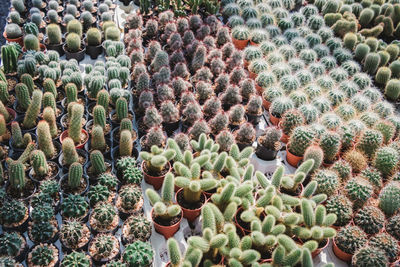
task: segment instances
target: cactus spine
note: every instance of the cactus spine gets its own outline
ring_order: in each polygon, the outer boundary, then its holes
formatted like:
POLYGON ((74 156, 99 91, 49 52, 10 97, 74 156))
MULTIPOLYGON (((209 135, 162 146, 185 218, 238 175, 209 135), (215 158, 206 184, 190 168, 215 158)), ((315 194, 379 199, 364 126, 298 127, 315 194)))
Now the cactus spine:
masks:
POLYGON ((95 150, 91 152, 90 157, 90 161, 92 165, 92 172, 96 175, 98 175, 105 172, 106 170, 106 166, 104 160, 103 154, 99 150, 95 150))
POLYGON ((37 125, 36 124, 37 118, 40 112, 40 110, 42 102, 42 98, 43 94, 40 90, 35 90, 32 96, 32 100, 27 110, 24 118, 23 123, 24 128, 28 129, 32 128, 37 125))
POLYGON ((22 190, 25 186, 26 185, 25 168, 23 163, 19 161, 13 161, 9 163, 9 169, 10 183, 13 188, 17 190, 22 190))
POLYGON ((43 118, 48 124, 50 129, 50 133, 52 138, 56 138, 58 134, 58 130, 56 122, 56 119, 53 108, 49 107, 46 107, 43 111, 43 118))

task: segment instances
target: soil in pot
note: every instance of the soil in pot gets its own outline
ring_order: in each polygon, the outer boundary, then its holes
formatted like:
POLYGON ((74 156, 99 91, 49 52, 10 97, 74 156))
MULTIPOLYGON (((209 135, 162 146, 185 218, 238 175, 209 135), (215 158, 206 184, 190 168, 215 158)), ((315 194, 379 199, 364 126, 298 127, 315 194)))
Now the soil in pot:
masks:
POLYGON ((68 185, 68 174, 66 174, 61 178, 60 183, 60 187, 64 195, 75 194, 83 195, 87 190, 88 188, 88 183, 87 178, 83 177, 82 176, 81 181, 79 187, 75 188, 70 188, 68 185))
POLYGON ((88 249, 88 245, 91 239, 91 234, 89 229, 86 224, 83 224, 83 234, 81 238, 79 239, 79 243, 75 245, 77 246, 72 247, 68 247, 60 236, 60 242, 64 253, 70 253, 73 251, 87 251, 88 249))
POLYGON ((145 181, 149 184, 153 185, 153 187, 157 190, 161 188, 165 175, 170 171, 171 167, 170 163, 167 164, 169 165, 160 172, 156 172, 148 169, 144 160, 142 163, 142 168, 144 176, 145 181))
POLYGON ((280 190, 280 192, 291 196, 298 196, 302 193, 303 189, 303 185, 301 183, 296 189, 295 191, 289 190, 285 188, 281 187, 280 190))
POLYGON ((155 230, 159 233, 161 234, 167 239, 171 237, 179 230, 179 226, 183 216, 182 212, 178 215, 170 219, 165 220, 160 217, 156 217, 152 211, 151 215, 153 221, 155 225, 155 230))
POLYGON ((203 206, 207 199, 204 193, 201 193, 200 200, 199 202, 191 203, 187 203, 184 199, 183 189, 179 189, 176 195, 176 200, 177 202, 181 207, 183 211, 183 217, 187 218, 189 222, 193 222, 200 214, 202 206, 203 206))
MULTIPOLYGON (((87 162, 88 160, 87 155, 85 151, 80 149, 77 149, 78 157, 78 161, 83 167, 87 162)), ((61 152, 59 159, 59 163, 61 167, 62 165, 63 171, 68 172, 69 165, 66 165, 65 161, 64 160, 64 156, 61 152)))
MULTIPOLYGON (((76 143, 75 148, 79 149, 83 148, 87 141, 88 141, 89 137, 89 136, 86 130, 82 129, 81 133, 80 140, 79 144, 77 144, 76 143)), ((62 132, 59 138, 60 139, 60 143, 62 144, 64 139, 68 137, 68 130, 66 130, 62 132)))
POLYGON ((34 183, 29 179, 27 179, 26 182, 25 187, 21 190, 14 189, 10 184, 9 181, 6 185, 6 193, 11 197, 15 199, 28 199, 35 193, 36 189, 36 187, 34 183))
POLYGON ((88 251, 93 261, 96 266, 101 266, 106 264, 112 260, 116 260, 120 258, 120 247, 118 239, 116 237, 112 236, 113 240, 113 246, 112 250, 110 254, 107 258, 102 258, 99 254, 94 243, 94 240, 91 241, 89 245, 88 251))
POLYGON ((334 237, 333 239, 333 244, 332 248, 335 255, 340 259, 346 262, 351 262, 352 256, 354 255, 350 254, 349 254, 343 251, 337 246, 334 237))
POLYGON ((33 168, 30 170, 29 175, 32 180, 36 182, 39 182, 43 180, 47 180, 55 178, 57 178, 57 177, 59 173, 59 169, 58 165, 54 162, 50 162, 52 161, 48 162, 47 161, 48 167, 48 173, 44 176, 40 176, 36 174, 33 168))

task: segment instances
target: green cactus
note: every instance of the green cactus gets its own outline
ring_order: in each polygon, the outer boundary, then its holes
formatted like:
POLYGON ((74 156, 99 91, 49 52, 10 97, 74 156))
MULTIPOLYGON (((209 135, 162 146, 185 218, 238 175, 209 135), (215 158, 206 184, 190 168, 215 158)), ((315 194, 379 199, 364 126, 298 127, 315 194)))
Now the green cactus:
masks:
POLYGON ((18 200, 12 199, 8 201, 5 201, 0 209, 0 215, 2 219, 2 224, 6 226, 10 226, 15 224, 19 225, 22 224, 24 219, 27 219, 26 216, 28 212, 28 209, 24 203, 24 202, 18 200))
POLYGON ((11 99, 10 98, 9 91, 8 93, 7 83, 3 81, 0 81, 0 101, 4 104, 9 104, 11 99))
POLYGON ((25 166, 21 162, 17 161, 13 161, 9 163, 9 174, 10 184, 14 189, 18 191, 22 191, 25 187, 26 183, 25 166))
POLYGON ((78 245, 83 238, 88 238, 88 235, 90 238, 90 233, 88 227, 80 222, 75 220, 70 220, 72 221, 67 221, 63 223, 60 229, 60 239, 63 245, 64 245, 70 248, 77 248, 78 245))
POLYGON ((81 49, 81 39, 79 35, 75 33, 69 33, 66 38, 66 44, 69 51, 69 52, 74 53, 76 53, 80 51, 81 49))
POLYGON ((356 176, 356 177, 350 179, 347 183, 344 189, 349 199, 353 201, 354 207, 355 209, 359 208, 371 197, 373 192, 373 188, 371 184, 367 180, 360 176, 356 176))
POLYGON ((124 130, 120 133, 119 152, 119 156, 122 157, 128 156, 132 156, 133 147, 132 136, 132 132, 128 130, 124 130))
POLYGON ((92 133, 91 134, 92 138, 91 141, 91 149, 93 150, 106 151, 107 147, 106 141, 105 140, 103 128, 99 125, 94 125, 92 129, 92 133))
POLYGON ((321 137, 320 141, 320 145, 324 153, 324 161, 329 163, 334 161, 336 159, 338 152, 339 154, 341 143, 341 139, 339 134, 335 132, 325 132, 321 137))
POLYGON ((40 47, 39 46, 39 41, 37 37, 35 35, 31 34, 27 34, 24 38, 24 46, 27 51, 39 51, 40 47))
POLYGON ((18 107, 25 111, 27 110, 31 103, 31 101, 29 95, 29 90, 28 88, 25 84, 21 83, 20 83, 15 86, 16 97, 18 102, 18 107))
POLYGON ((72 253, 65 255, 61 263, 61 266, 64 267, 77 267, 75 266, 84 267, 90 267, 91 265, 91 261, 89 256, 82 252, 74 251, 72 253))
POLYGON ((339 230, 335 239, 335 241, 338 247, 343 251, 349 254, 353 254, 359 249, 365 246, 367 242, 367 237, 366 233, 362 231, 362 229, 357 226, 353 226, 349 225, 344 227, 339 230))
POLYGON ((169 161, 174 158, 176 154, 174 150, 170 149, 164 150, 156 146, 152 146, 150 152, 142 151, 141 151, 139 156, 145 161, 145 165, 147 170, 150 172, 154 172, 154 174, 161 174, 162 170, 167 166, 168 161, 169 161))
POLYGON ((366 205, 358 212, 354 218, 354 223, 358 226, 362 228, 367 234, 375 234, 379 232, 383 227, 385 223, 385 216, 383 212, 378 208, 373 206, 368 206, 366 205))
POLYGON ((372 158, 375 153, 376 150, 382 145, 383 141, 383 137, 381 133, 379 131, 371 129, 366 129, 363 133, 356 145, 357 148, 361 151, 365 153, 368 157, 372 158))
POLYGON ((82 177, 83 173, 83 169, 82 165, 78 162, 74 162, 69 166, 68 175, 68 187, 71 189, 77 189, 81 184, 82 177))
POLYGON ((56 45, 56 44, 60 44, 62 41, 62 35, 60 27, 56 24, 51 24, 46 27, 46 34, 48 37, 49 44, 56 45))
POLYGON ((70 33, 74 33, 78 35, 80 37, 82 37, 82 24, 77 20, 75 19, 69 22, 68 21, 67 28, 67 32, 70 33))
POLYGON ((35 246, 29 254, 28 256, 29 258, 28 262, 38 266, 47 266, 51 263, 56 259, 58 259, 58 249, 53 245, 44 244, 40 244, 36 246, 35 246))
POLYGON ((150 244, 147 242, 146 243, 141 241, 136 241, 133 243, 128 245, 126 248, 122 257, 124 263, 125 262, 129 267, 140 266, 149 266, 151 265, 153 261, 153 257, 154 253, 152 248, 150 244))
POLYGON ((123 228, 124 238, 129 241, 138 240, 145 242, 148 241, 151 235, 151 228, 152 230, 151 222, 145 217, 141 215, 137 216, 130 216, 125 222, 123 228))
POLYGON ((56 138, 58 135, 58 130, 56 122, 56 119, 53 108, 49 107, 46 107, 43 111, 43 118, 48 124, 50 129, 50 133, 52 138, 56 138))
POLYGON ((385 256, 385 251, 380 248, 369 245, 368 245, 356 251, 356 252, 352 258, 352 265, 355 266, 364 266, 368 265, 379 266, 387 266, 389 263, 389 261, 386 255, 385 256))
POLYGON ((108 91, 104 89, 103 89, 99 91, 96 96, 97 98, 97 105, 102 105, 106 112, 108 112, 109 102, 110 97, 108 91))
MULTIPOLYGON (((98 94, 102 89, 103 91, 104 85, 104 81, 103 83, 102 79, 98 79, 97 77, 93 77, 90 81, 88 86, 87 87, 87 88, 89 92, 90 97, 95 98, 99 98, 98 94)), ((104 99, 101 100, 104 101, 104 99)), ((103 95, 102 97, 104 97, 103 95)), ((99 99, 98 100, 99 102, 99 99)))
POLYGON ((24 128, 29 129, 30 129, 36 126, 36 120, 40 112, 40 110, 42 102, 42 98, 43 94, 40 90, 34 90, 32 96, 32 100, 27 110, 22 124, 24 128))
POLYGON ((81 195, 69 194, 63 201, 61 205, 62 215, 64 218, 73 219, 78 219, 84 216, 88 212, 88 208, 89 206, 84 197, 80 196, 81 195))
POLYGON ((116 115, 117 121, 121 121, 123 119, 128 117, 128 104, 126 99, 122 97, 121 97, 117 99, 116 104, 116 115))
POLYGON ((50 79, 51 78, 46 78, 43 82, 43 86, 44 92, 51 92, 56 100, 57 97, 57 89, 54 80, 50 79))
POLYGON ((377 234, 370 239, 369 244, 373 247, 379 248, 383 250, 388 258, 390 262, 392 262, 396 260, 400 249, 399 248, 397 240, 393 237, 387 233, 383 232, 377 234))
POLYGON ((94 175, 98 175, 104 173, 106 170, 106 166, 104 160, 104 158, 102 152, 98 150, 95 150, 90 153, 90 159, 91 165, 92 165, 90 169, 91 171, 94 175))
POLYGON ((117 224, 118 222, 118 216, 117 212, 115 208, 112 204, 101 202, 103 203, 99 203, 95 206, 91 215, 90 223, 91 227, 97 230, 98 231, 104 232, 104 231, 112 229, 111 227, 115 227, 115 222, 117 218, 117 224))
POLYGON ((51 135, 50 130, 49 124, 45 121, 43 120, 38 123, 37 131, 38 141, 38 146, 40 150, 42 150, 48 159, 53 158, 57 151, 56 150, 53 143, 51 135))
POLYGON ((294 129, 292 134, 290 137, 288 147, 289 145, 289 151, 295 155, 298 156, 303 156, 305 151, 311 144, 314 138, 314 131, 310 128, 303 126, 299 126, 294 129))
POLYGON ((385 214, 385 215, 389 217, 394 214, 399 210, 400 206, 400 201, 399 203, 400 195, 400 183, 396 181, 392 181, 385 185, 385 186, 382 190, 379 195, 379 206, 381 209, 385 214))
POLYGON ((1 243, 0 248, 0 250, 1 254, 7 256, 14 257, 19 255, 22 249, 24 249, 25 241, 25 240, 21 235, 16 232, 4 232, 4 233, 0 238, 1 243))
POLYGON ((400 95, 400 80, 396 79, 390 79, 387 83, 385 87, 385 91, 384 91, 387 98, 393 101, 396 101, 400 95))
POLYGON ((71 138, 67 137, 68 138, 65 138, 62 144, 62 150, 64 158, 64 164, 67 166, 69 166, 74 163, 79 161, 79 156, 77 152, 73 141, 71 138))
POLYGON ((140 209, 140 204, 142 200, 142 193, 139 187, 136 185, 127 184, 122 187, 119 192, 120 207, 126 212, 131 213, 135 211, 139 207, 140 209))
POLYGON ((31 154, 31 159, 33 167, 35 174, 41 177, 45 176, 48 172, 49 170, 46 158, 44 153, 40 150, 34 150, 31 154))
POLYGON ((84 111, 84 107, 82 105, 78 104, 73 104, 71 109, 71 113, 70 123, 68 131, 68 136, 72 139, 73 139, 75 144, 79 144, 81 143, 82 125, 82 119, 84 111))

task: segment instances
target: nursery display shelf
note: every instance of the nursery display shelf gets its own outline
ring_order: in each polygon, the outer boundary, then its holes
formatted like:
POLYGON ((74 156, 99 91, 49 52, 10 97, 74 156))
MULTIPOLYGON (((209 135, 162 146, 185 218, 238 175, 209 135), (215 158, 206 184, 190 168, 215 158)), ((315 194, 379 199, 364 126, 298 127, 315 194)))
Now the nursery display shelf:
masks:
MULTIPOLYGON (((251 161, 255 169, 265 173, 269 178, 278 166, 284 165, 286 174, 294 173, 296 169, 286 162, 286 155, 285 146, 278 153, 276 160, 270 161, 262 161, 253 154, 251 161)), ((165 238, 156 232, 153 227, 151 236, 149 241, 154 249, 154 257, 152 266, 157 267, 164 267, 169 261, 165 238)), ((187 238, 194 235, 201 235, 201 219, 200 216, 191 226, 185 218, 182 219, 179 231, 173 236, 178 242, 182 252, 185 250, 187 238)), ((334 254, 332 250, 332 242, 316 257, 313 260, 315 266, 321 266, 326 263, 333 262, 336 266, 341 267, 348 266, 348 264, 338 259, 334 254)), ((131 2, 129 6, 124 6, 119 1, 115 1, 117 5, 114 19, 122 32, 123 32, 125 19, 131 13, 135 12, 138 8, 131 2)), ((105 61, 104 55, 99 56, 96 60, 90 59, 89 55, 85 55, 85 59, 79 63, 83 78, 85 75, 84 69, 86 65, 92 65, 99 60, 105 61)), ((270 124, 268 114, 265 110, 261 121, 256 129, 258 134, 270 124)), ((146 195, 143 194, 144 201, 143 210, 146 217, 151 221, 151 212, 152 208, 146 195)), ((115 235, 119 240, 122 251, 124 248, 121 239, 121 231, 122 221, 120 218, 119 228, 115 235)), ((149 188, 154 188, 143 180, 141 184, 142 193, 149 188)), ((61 260, 63 257, 60 240, 57 240, 54 244, 59 250, 61 260)), ((24 234, 30 248, 33 244, 28 237, 27 230, 24 234)), ((61 225, 63 221, 59 212, 56 216, 58 224, 61 225)), ((137 131, 137 123, 135 120, 134 127, 137 131)), ((140 152, 140 144, 135 148, 140 152)), ((25 260, 22 265, 27 266, 25 260)), ((64 55, 59 59, 65 59, 64 55)), ((0 225, 1 234, 3 231, 0 225)), ((123 33, 120 38, 123 39, 123 33)), ((132 98, 130 104, 132 107, 132 98)), ((60 176, 64 175, 61 172, 60 176)))

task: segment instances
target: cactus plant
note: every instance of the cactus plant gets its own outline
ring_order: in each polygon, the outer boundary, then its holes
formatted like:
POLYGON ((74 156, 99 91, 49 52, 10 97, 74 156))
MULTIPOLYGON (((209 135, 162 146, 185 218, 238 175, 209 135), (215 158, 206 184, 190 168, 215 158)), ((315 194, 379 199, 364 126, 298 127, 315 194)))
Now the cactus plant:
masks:
POLYGON ((349 225, 344 227, 339 230, 335 239, 336 245, 343 251, 349 254, 354 254, 357 250, 366 245, 367 241, 367 235, 362 230, 362 229, 357 226, 353 226, 349 225))
POLYGON ((98 232, 106 232, 114 229, 118 226, 119 218, 117 212, 115 208, 112 204, 108 203, 101 203, 101 202, 96 205, 95 206, 89 220, 90 226, 98 232))
POLYGON ((51 135, 50 130, 49 124, 45 121, 43 120, 38 123, 37 133, 38 139, 38 147, 43 151, 46 156, 46 158, 50 159, 54 157, 57 152, 54 146, 51 135))
POLYGON ((139 216, 131 216, 125 221, 122 229, 123 237, 126 240, 130 243, 133 243, 134 240, 139 240, 145 242, 149 240, 151 233, 151 222, 147 220, 148 219, 141 215, 139 216))
POLYGON ((71 110, 71 114, 70 123, 68 131, 68 136, 73 140, 75 144, 80 144, 82 141, 82 119, 84 111, 84 107, 82 105, 78 104, 73 104, 71 110))
POLYGON ((146 243, 138 240, 133 243, 128 245, 125 250, 124 254, 122 256, 123 262, 125 262, 129 267, 140 266, 148 266, 152 265, 154 252, 151 246, 148 242, 146 243))
POLYGON ((50 244, 51 245, 45 244, 40 244, 36 246, 35 246, 27 256, 27 260, 28 264, 31 264, 37 266, 55 266, 58 261, 58 258, 59 254, 58 250, 54 245, 50 244))
POLYGON ((373 206, 370 206, 366 205, 357 213, 354 219, 355 224, 361 228, 368 234, 375 234, 379 232, 383 227, 385 223, 385 216, 383 212, 378 208, 373 206))
POLYGON ((79 195, 69 194, 63 201, 61 205, 62 215, 64 218, 71 219, 80 219, 84 217, 87 214, 89 205, 85 200, 85 198, 79 195))
POLYGON ((381 173, 383 177, 387 177, 391 175, 395 170, 397 166, 399 160, 399 156, 397 151, 394 149, 390 147, 382 147, 377 150, 375 156, 374 163, 374 167, 381 172, 381 173))
POLYGON ((354 207, 356 209, 360 208, 372 195, 373 191, 373 187, 372 186, 367 180, 362 177, 358 176, 351 178, 347 183, 344 189, 349 199, 353 201, 354 207))
POLYGON ((313 141, 314 136, 314 132, 310 128, 303 126, 299 126, 294 129, 292 134, 290 137, 288 147, 289 145, 289 151, 295 155, 300 157, 304 155, 305 150, 310 146, 312 141, 313 141))
POLYGON ((62 225, 60 229, 60 239, 62 244, 67 247, 72 249, 76 249, 80 248, 89 242, 90 234, 88 227, 84 224, 80 222, 75 220, 71 220, 64 223, 62 225))
POLYGON ((15 257, 19 256, 25 247, 26 246, 26 242, 24 238, 19 234, 16 232, 4 232, 2 236, 0 238, 1 243, 0 247, 0 251, 1 255, 13 257, 15 257))
POLYGON ((97 236, 96 236, 91 243, 89 247, 89 253, 93 259, 97 261, 100 260, 105 260, 103 259, 109 260, 117 257, 119 253, 119 242, 117 238, 116 237, 109 234, 102 234, 97 236))
POLYGON ((0 215, 2 219, 3 228, 4 227, 19 226, 23 224, 28 218, 28 209, 25 204, 21 201, 20 201, 13 199, 9 201, 5 201, 0 209, 0 215))
POLYGON ((65 255, 61 263, 61 266, 64 267, 70 267, 77 266, 86 267, 90 267, 91 265, 91 261, 90 256, 82 252, 74 251, 72 253, 65 255))
POLYGON ((399 182, 395 181, 387 183, 379 195, 379 206, 385 214, 386 216, 390 216, 394 214, 398 211, 400 207, 399 203, 400 193, 400 186, 399 182))

